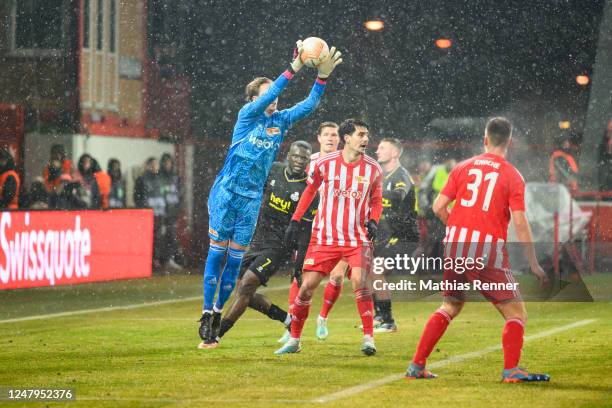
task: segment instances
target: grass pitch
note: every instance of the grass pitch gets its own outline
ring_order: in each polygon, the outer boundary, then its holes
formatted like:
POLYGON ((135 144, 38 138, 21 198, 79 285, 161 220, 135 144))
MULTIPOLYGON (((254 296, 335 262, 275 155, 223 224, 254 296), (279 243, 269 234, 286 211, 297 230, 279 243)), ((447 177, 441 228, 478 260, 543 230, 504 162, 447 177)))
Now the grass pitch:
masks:
MULTIPOLYGON (((23 406, 118 407, 232 406, 241 407, 313 406, 351 407, 444 406, 506 406, 555 407, 612 406, 612 304, 608 302, 582 303, 528 303, 529 320, 526 335, 531 336, 590 319, 594 322, 527 341, 523 350, 522 364, 529 369, 549 373, 553 381, 541 384, 501 384, 502 353, 501 349, 465 356, 500 344, 503 320, 489 303, 470 303, 451 325, 430 359, 430 363, 443 362, 435 371, 441 378, 427 381, 391 380, 372 383, 404 371, 414 350, 424 323, 440 302, 396 302, 393 306, 399 333, 376 335, 378 354, 372 358, 360 354, 361 333, 356 327, 359 323, 352 293, 346 290, 331 313, 329 322, 330 336, 327 341, 316 341, 314 318, 319 310, 322 290, 316 296, 304 333, 302 354, 274 356, 283 327, 250 309, 214 350, 198 350, 197 321, 201 306, 201 276, 174 276, 140 280, 0 292, 0 387, 70 387, 76 391, 76 402, 27 403, 23 406), (49 318, 20 320, 29 317, 59 313, 64 315, 49 318), (102 309, 96 312, 80 313, 84 309, 102 309), (459 355, 462 361, 451 361, 459 355)), ((286 305, 287 279, 272 280, 267 294, 277 305, 286 305)), ((6 406, 17 407, 21 403, 7 402, 6 406)))

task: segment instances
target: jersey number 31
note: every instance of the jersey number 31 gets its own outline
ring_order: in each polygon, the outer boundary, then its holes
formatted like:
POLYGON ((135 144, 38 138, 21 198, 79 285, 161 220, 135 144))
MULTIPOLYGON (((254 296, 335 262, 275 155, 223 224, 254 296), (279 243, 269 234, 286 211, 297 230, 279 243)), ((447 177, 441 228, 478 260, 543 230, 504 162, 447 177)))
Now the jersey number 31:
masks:
MULTIPOLYGON (((476 168, 469 169, 468 175, 470 176, 474 175, 475 177, 473 181, 467 184, 467 188, 471 193, 470 199, 461 199, 460 202, 463 207, 473 207, 477 201, 483 179, 483 174, 481 170, 476 168)), ((495 172, 489 172, 484 176, 484 180, 487 184, 486 191, 482 207, 482 211, 488 211, 490 204, 493 192, 499 173, 495 172)))

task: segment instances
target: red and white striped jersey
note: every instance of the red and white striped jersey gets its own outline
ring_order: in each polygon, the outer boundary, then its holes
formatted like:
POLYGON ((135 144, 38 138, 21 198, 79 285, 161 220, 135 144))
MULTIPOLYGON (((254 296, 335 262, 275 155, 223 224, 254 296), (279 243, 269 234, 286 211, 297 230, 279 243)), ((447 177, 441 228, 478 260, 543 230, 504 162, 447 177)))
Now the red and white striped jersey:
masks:
POLYGON ((457 165, 451 172, 441 194, 455 200, 455 204, 450 213, 447 224, 445 243, 445 255, 455 258, 460 257, 467 258, 484 257, 491 267, 505 269, 509 268, 505 244, 511 211, 525 211, 524 197, 525 185, 523 178, 516 168, 500 156, 486 153, 471 158, 457 165))
POLYGON ((309 177, 312 173, 316 162, 320 157, 321 153, 320 152, 316 152, 316 153, 311 154, 310 158, 310 162, 307 168, 307 171, 306 173, 309 177))
POLYGON ((312 171, 309 176, 308 182, 313 188, 318 189, 320 198, 317 213, 314 220, 310 245, 324 245, 347 246, 353 247, 362 246, 372 246, 367 237, 366 222, 373 217, 378 221, 382 208, 382 183, 383 173, 379 164, 371 157, 363 155, 361 159, 353 163, 346 163, 343 158, 341 150, 329 154, 317 160, 312 171))
POLYGON ((483 265, 489 268, 504 269, 510 269, 507 250, 504 239, 495 237, 490 234, 484 234, 477 230, 453 225, 446 227, 446 235, 444 239, 445 250, 444 254, 445 258, 459 258, 475 260, 481 257, 483 265))

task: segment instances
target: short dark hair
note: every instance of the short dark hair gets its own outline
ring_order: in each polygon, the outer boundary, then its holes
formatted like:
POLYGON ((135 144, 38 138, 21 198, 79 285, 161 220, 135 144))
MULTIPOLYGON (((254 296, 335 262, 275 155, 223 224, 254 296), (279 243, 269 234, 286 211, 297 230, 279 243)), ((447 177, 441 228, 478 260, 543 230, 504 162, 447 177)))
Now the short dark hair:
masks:
POLYGON ((272 83, 272 80, 266 77, 257 77, 246 85, 245 92, 245 98, 247 102, 251 102, 253 96, 258 96, 260 86, 265 83, 272 83))
POLYGON ((403 148, 402 144, 400 140, 396 138, 384 138, 380 141, 383 142, 385 142, 390 144, 394 146, 399 152, 400 156, 401 156, 403 152, 403 148))
POLYGON ((352 119, 347 119, 342 122, 339 127, 339 133, 342 138, 345 135, 350 135, 355 132, 357 126, 364 127, 369 130, 369 125, 364 121, 358 119, 354 119, 350 118, 352 119))
POLYGON ((60 144, 53 144, 50 151, 51 153, 51 155, 59 155, 63 157, 61 158, 65 158, 66 154, 65 148, 64 145, 60 144))
POLYGON ((114 164, 119 164, 119 167, 121 164, 119 160, 115 158, 110 158, 107 164, 107 172, 110 173, 114 164))
POLYGON ((290 149, 294 147, 296 147, 303 148, 312 152, 312 146, 308 142, 301 140, 299 140, 294 142, 290 145, 290 149))
POLYGON ((508 119, 501 117, 494 117, 488 121, 485 132, 493 146, 502 146, 507 144, 511 136, 512 132, 512 126, 508 119))
POLYGON ((339 128, 339 126, 337 123, 330 121, 325 121, 320 124, 318 128, 317 135, 321 135, 322 132, 324 128, 328 127, 339 128))

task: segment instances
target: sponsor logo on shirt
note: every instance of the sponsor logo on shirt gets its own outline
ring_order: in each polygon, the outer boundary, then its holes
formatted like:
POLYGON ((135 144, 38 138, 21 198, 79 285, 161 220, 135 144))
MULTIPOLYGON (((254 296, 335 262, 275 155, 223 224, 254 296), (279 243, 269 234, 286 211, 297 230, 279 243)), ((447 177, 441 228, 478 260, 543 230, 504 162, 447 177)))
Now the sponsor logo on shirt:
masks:
POLYGON ((340 197, 357 199, 361 199, 363 195, 363 193, 359 191, 349 190, 345 190, 335 189, 333 190, 335 198, 336 197, 340 197))
POLYGON ((271 207, 275 209, 284 213, 288 213, 288 212, 291 207, 291 202, 283 199, 283 198, 277 196, 273 193, 271 193, 269 204, 270 206, 271 207))
POLYGON ((259 148, 268 149, 274 149, 278 147, 279 143, 271 141, 266 141, 259 139, 255 136, 251 134, 248 139, 250 143, 259 148))

